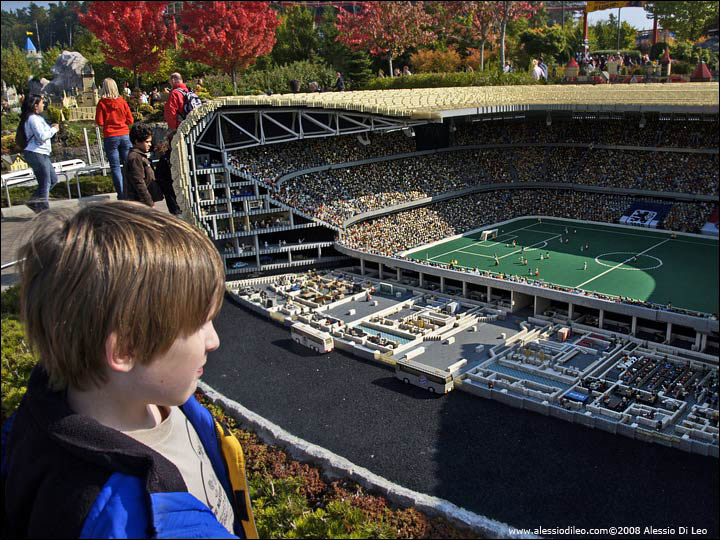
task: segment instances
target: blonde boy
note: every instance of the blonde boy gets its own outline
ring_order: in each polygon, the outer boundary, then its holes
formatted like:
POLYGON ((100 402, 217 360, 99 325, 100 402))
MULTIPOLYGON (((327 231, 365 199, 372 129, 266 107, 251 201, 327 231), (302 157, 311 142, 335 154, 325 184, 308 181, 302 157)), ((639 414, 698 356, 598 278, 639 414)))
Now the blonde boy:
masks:
POLYGON ((50 210, 37 217, 31 237, 21 249, 21 312, 31 346, 40 356, 19 409, 3 429, 3 536, 12 537, 257 537, 245 478, 244 461, 239 443, 192 397, 209 352, 220 346, 212 321, 219 311, 225 289, 221 258, 208 238, 187 223, 137 203, 120 201, 87 206, 73 215, 50 210))

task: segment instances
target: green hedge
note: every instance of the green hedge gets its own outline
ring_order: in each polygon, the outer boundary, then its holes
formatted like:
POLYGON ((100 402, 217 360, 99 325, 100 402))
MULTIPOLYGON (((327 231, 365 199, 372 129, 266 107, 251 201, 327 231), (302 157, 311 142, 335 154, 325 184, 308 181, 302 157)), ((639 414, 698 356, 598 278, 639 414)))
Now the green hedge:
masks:
MULTIPOLYGON (((107 176, 82 176, 80 179, 80 188, 82 196, 86 196, 109 193, 114 193, 115 191, 111 178, 107 176)), ((37 186, 29 186, 23 185, 9 188, 10 194, 10 199, 13 205, 22 205, 27 201, 35 190, 37 186)), ((63 180, 53 187, 50 193, 51 199, 67 199, 67 188, 63 180)), ((75 181, 71 179, 71 190, 72 198, 77 198, 77 185, 75 181)), ((6 191, 2 190, 2 207, 7 207, 6 191)))
POLYGON ((19 286, 14 286, 2 292, 2 353, 1 364, 2 388, 1 423, 4 423, 7 418, 18 406, 26 390, 27 381, 37 359, 31 352, 25 337, 24 329, 19 320, 19 286))
POLYGON ((375 78, 370 81, 364 89, 371 90, 452 87, 479 86, 497 86, 539 84, 529 72, 502 73, 502 71, 492 70, 494 71, 476 72, 428 73, 415 74, 411 76, 375 78))

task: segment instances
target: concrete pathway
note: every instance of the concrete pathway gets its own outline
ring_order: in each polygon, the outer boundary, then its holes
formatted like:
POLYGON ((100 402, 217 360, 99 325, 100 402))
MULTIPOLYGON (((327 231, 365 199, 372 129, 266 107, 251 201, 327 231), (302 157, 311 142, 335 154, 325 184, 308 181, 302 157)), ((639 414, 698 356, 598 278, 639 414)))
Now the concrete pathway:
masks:
MULTIPOLYGON (((25 205, 21 204, 6 208, 2 208, 1 241, 1 262, 3 266, 17 259, 16 253, 31 229, 31 223, 35 214, 25 205)), ((75 210, 88 203, 116 200, 118 195, 114 193, 85 197, 81 199, 61 200, 50 200, 50 208, 69 208, 75 210)), ((2 290, 18 282, 17 265, 2 270, 1 279, 2 290)), ((164 200, 156 204, 156 208, 167 213, 167 207, 164 200)))

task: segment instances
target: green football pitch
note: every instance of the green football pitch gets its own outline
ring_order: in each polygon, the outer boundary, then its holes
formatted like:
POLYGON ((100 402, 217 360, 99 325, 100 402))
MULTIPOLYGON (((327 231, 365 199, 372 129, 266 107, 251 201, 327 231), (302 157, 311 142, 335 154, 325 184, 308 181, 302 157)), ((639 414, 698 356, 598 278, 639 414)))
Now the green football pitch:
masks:
POLYGON ((670 233, 640 228, 613 227, 594 223, 532 218, 522 218, 501 225, 485 227, 484 230, 498 228, 498 238, 482 241, 480 231, 430 246, 420 246, 404 254, 412 259, 447 264, 484 271, 522 276, 551 284, 604 294, 624 297, 706 313, 718 313, 718 240, 680 235, 673 239, 670 233), (521 256, 528 260, 521 263, 521 256))

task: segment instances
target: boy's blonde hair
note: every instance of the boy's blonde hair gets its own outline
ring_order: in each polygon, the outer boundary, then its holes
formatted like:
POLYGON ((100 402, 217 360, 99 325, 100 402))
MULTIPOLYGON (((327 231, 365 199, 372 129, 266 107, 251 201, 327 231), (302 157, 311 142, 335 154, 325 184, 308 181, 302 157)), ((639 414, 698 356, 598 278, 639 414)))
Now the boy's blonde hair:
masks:
POLYGON ((135 202, 118 201, 89 205, 72 215, 65 211, 49 210, 37 215, 30 238, 19 250, 21 264, 21 313, 31 345, 38 353, 54 390, 63 389, 70 385, 83 391, 91 385, 101 386, 107 379, 104 359, 106 341, 112 332, 116 332, 119 351, 144 364, 167 351, 178 337, 192 334, 219 311, 224 293, 224 272, 220 255, 208 237, 188 223, 135 202))
POLYGON ((111 78, 107 78, 103 80, 103 81, 100 93, 100 98, 119 98, 120 96, 118 88, 116 82, 111 78))

